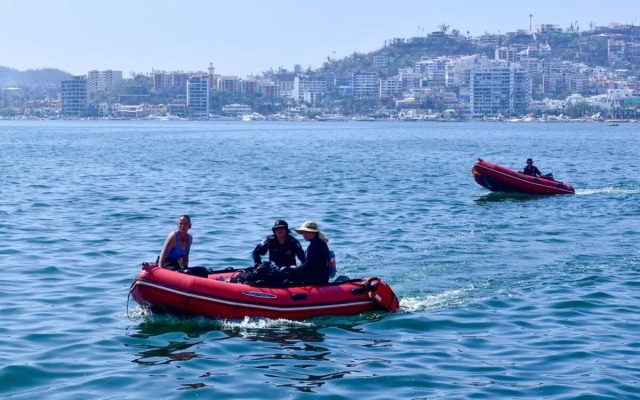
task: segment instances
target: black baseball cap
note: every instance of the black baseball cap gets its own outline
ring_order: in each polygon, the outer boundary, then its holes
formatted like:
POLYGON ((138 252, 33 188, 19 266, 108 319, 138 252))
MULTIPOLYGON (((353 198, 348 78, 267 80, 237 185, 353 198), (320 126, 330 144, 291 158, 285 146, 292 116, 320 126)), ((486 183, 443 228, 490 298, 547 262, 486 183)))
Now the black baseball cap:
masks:
POLYGON ((272 230, 275 234, 275 230, 278 228, 283 228, 287 229, 288 232, 292 232, 289 230, 288 223, 284 220, 276 220, 272 229, 272 230))

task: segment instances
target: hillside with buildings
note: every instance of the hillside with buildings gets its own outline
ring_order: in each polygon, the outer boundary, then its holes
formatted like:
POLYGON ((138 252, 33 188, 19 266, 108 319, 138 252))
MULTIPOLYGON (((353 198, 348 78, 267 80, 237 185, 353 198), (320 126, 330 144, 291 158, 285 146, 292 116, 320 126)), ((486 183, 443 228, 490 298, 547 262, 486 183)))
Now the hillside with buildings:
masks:
POLYGON ((441 30, 422 36, 407 38, 395 38, 384 42, 381 48, 369 53, 354 53, 341 59, 336 59, 329 56, 317 72, 339 74, 355 70, 378 70, 381 74, 394 75, 400 69, 412 67, 420 60, 443 56, 447 57, 474 54, 483 54, 493 59, 497 48, 504 48, 511 52, 506 55, 512 59, 552 58, 564 61, 583 63, 590 67, 603 66, 610 66, 618 68, 629 68, 635 75, 640 74, 640 52, 637 47, 640 42, 640 27, 615 24, 605 27, 592 26, 592 30, 581 32, 577 23, 566 30, 554 25, 545 24, 538 27, 536 31, 520 30, 503 34, 494 34, 488 33, 475 37, 464 35, 455 29, 450 32, 448 26, 442 24, 441 30))
POLYGON ((640 27, 613 23, 606 26, 591 25, 583 31, 577 23, 572 23, 567 29, 548 24, 508 33, 487 33, 477 36, 441 25, 439 30, 411 38, 395 38, 384 42, 379 50, 368 53, 355 53, 339 59, 330 54, 319 68, 295 66, 292 70, 282 68, 267 71, 258 76, 241 77, 237 75, 216 73, 213 63, 201 71, 153 71, 124 78, 121 70, 88 71, 86 75, 71 77, 61 71, 50 70, 46 79, 19 80, 15 70, 1 69, 0 115, 11 116, 130 118, 175 118, 206 119, 221 114, 240 119, 294 119, 317 118, 321 120, 341 119, 347 116, 366 116, 365 120, 384 118, 407 120, 442 119, 498 119, 531 115, 569 115, 573 117, 634 116, 639 112, 640 27))

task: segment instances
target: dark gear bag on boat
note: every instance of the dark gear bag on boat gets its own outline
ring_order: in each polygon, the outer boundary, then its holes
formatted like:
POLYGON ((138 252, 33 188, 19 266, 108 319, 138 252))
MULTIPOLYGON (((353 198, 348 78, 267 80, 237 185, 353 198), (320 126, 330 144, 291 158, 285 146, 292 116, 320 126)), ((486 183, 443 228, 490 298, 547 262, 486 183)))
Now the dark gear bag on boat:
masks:
MULTIPOLYGON (((199 266, 193 267, 183 268, 180 261, 176 259, 170 258, 166 258, 163 266, 162 267, 170 270, 199 277, 208 278, 208 269, 204 267, 199 266)), ((156 260, 156 265, 159 261, 159 256, 156 260)))
POLYGON ((238 276, 232 279, 232 282, 246 284, 258 287, 284 287, 288 286, 288 274, 281 272, 275 263, 262 262, 262 264, 258 264, 253 267, 247 268, 238 274, 238 276))
POLYGON ((204 278, 208 278, 208 272, 209 272, 207 268, 199 266, 195 266, 197 267, 180 268, 176 269, 173 270, 175 271, 186 274, 204 278))

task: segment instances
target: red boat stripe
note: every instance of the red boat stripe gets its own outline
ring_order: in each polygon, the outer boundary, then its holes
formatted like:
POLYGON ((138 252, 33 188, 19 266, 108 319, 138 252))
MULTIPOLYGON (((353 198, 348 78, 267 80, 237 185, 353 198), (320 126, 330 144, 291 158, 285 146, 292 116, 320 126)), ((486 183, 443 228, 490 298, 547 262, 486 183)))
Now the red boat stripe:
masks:
POLYGON ((568 193, 575 193, 571 191, 563 188, 559 186, 552 186, 539 183, 532 182, 525 179, 520 178, 514 175, 508 174, 505 173, 485 166, 484 165, 476 164, 477 168, 478 167, 484 168, 490 171, 498 173, 515 179, 519 180, 528 184, 536 185, 556 190, 559 190, 564 191, 568 193))
POLYGON ((245 303, 229 301, 210 297, 203 296, 176 289, 169 288, 162 285, 155 284, 144 280, 137 280, 135 284, 140 285, 147 286, 192 298, 203 300, 215 303, 219 303, 234 306, 284 312, 334 308, 351 307, 355 305, 362 305, 371 304, 371 300, 353 302, 338 304, 328 304, 316 306, 296 307, 290 307, 286 306, 280 307, 266 306, 258 305, 254 303, 245 303))

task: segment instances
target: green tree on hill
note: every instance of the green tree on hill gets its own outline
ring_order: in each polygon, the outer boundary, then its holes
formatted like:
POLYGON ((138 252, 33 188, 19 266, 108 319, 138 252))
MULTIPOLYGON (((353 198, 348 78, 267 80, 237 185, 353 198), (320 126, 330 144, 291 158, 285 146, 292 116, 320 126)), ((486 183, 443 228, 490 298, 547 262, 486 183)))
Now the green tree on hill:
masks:
POLYGON ((441 32, 446 35, 450 27, 448 24, 444 23, 443 23, 438 26, 438 27, 441 32))

